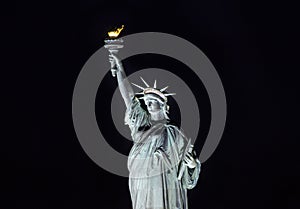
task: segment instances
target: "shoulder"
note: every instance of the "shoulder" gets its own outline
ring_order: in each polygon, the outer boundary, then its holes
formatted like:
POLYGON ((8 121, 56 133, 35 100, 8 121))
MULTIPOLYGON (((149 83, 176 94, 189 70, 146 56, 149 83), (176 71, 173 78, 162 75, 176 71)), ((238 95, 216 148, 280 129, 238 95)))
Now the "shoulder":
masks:
POLYGON ((178 128, 178 127, 174 125, 167 124, 165 125, 168 136, 169 137, 171 137, 171 140, 179 147, 183 149, 188 143, 189 140, 187 138, 184 134, 183 131, 178 128))
POLYGON ((176 132, 180 131, 178 127, 175 125, 167 123, 166 125, 165 123, 165 127, 171 131, 176 131, 176 132))
POLYGON ((167 131, 171 133, 173 135, 175 136, 173 137, 184 136, 183 131, 179 129, 176 125, 168 124, 165 125, 167 131))

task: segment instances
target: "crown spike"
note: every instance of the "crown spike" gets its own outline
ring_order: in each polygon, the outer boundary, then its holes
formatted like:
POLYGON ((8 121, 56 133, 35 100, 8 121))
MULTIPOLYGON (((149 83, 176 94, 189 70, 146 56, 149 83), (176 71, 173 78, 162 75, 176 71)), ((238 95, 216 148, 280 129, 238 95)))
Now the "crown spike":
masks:
POLYGON ((163 88, 160 90, 162 92, 166 90, 169 86, 167 86, 163 88))
POLYGON ((167 94, 163 94, 166 96, 176 95, 176 93, 169 93, 167 94))
POLYGON ((141 76, 140 78, 144 83, 146 86, 146 87, 150 87, 149 86, 146 82, 141 76))
POLYGON ((155 79, 153 88, 156 88, 156 81, 155 79))
POLYGON ((143 90, 146 89, 134 83, 132 83, 133 85, 143 90))

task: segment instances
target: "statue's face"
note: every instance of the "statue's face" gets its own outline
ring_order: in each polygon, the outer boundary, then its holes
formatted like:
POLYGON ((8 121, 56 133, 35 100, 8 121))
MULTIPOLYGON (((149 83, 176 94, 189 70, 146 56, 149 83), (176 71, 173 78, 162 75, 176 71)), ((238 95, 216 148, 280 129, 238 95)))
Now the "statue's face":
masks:
POLYGON ((160 111, 161 110, 161 106, 158 100, 151 97, 148 97, 144 98, 145 103, 147 107, 148 112, 151 113, 156 113, 160 111))

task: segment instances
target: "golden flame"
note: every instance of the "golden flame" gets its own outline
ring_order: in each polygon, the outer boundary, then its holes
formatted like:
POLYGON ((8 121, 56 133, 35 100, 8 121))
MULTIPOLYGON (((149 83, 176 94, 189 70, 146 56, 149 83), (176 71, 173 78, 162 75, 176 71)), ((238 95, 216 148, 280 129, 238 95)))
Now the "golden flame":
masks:
POLYGON ((108 35, 110 38, 114 38, 118 37, 118 36, 123 29, 124 29, 124 25, 123 24, 121 28, 117 28, 117 29, 113 31, 110 31, 109 30, 108 35))

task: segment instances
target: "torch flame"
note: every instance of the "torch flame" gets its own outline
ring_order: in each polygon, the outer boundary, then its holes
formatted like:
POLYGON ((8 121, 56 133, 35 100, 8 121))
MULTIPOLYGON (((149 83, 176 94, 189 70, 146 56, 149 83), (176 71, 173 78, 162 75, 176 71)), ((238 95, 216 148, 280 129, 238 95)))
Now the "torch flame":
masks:
POLYGON ((110 38, 114 38, 118 37, 118 36, 123 29, 124 29, 124 25, 123 24, 121 28, 117 28, 117 29, 113 31, 110 31, 109 30, 108 35, 110 38))

